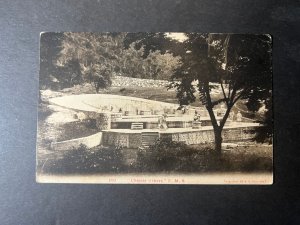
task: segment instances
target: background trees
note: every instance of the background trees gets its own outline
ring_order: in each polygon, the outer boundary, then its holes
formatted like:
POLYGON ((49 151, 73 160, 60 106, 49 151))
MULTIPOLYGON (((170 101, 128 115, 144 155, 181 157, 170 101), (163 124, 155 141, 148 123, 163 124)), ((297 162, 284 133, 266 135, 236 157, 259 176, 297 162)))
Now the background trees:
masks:
POLYGON ((48 87, 55 88, 56 84, 56 74, 58 74, 58 69, 55 63, 58 57, 58 55, 61 50, 60 44, 62 39, 63 34, 61 33, 43 33, 41 34, 40 43, 41 47, 40 48, 40 71, 39 78, 40 86, 44 89, 48 87))
POLYGON ((173 81, 173 87, 177 88, 177 96, 181 104, 188 104, 196 100, 196 94, 199 94, 199 98, 202 103, 207 109, 213 125, 215 137, 215 149, 217 153, 221 153, 222 131, 231 110, 234 105, 238 100, 243 99, 246 103, 249 110, 256 111, 266 102, 270 103, 272 87, 271 78, 272 80, 271 49, 271 37, 267 35, 217 34, 202 34, 192 33, 187 34, 188 38, 184 43, 185 53, 182 57, 182 66, 178 68, 172 77, 173 81), (214 113, 213 108, 220 103, 224 103, 227 109, 222 119, 218 122, 214 113), (214 88, 221 88, 222 92, 222 97, 218 99, 212 99, 211 93, 214 88))
POLYGON ((197 100, 201 101, 208 111, 210 117, 214 128, 215 138, 215 149, 217 153, 221 153, 222 131, 230 112, 233 107, 239 100, 243 100, 249 110, 255 112, 262 106, 266 106, 264 122, 266 126, 258 130, 264 132, 258 135, 258 140, 262 140, 266 137, 272 135, 272 111, 272 81, 271 49, 272 41, 270 35, 230 34, 212 34, 186 33, 186 39, 182 42, 177 41, 168 37, 164 34, 144 33, 139 33, 135 34, 131 34, 125 38, 125 43, 137 42, 136 48, 143 47, 146 49, 144 57, 148 56, 151 51, 159 50, 163 52, 170 52, 181 57, 181 65, 177 67, 170 79, 174 82, 169 86, 177 89, 177 97, 181 105, 187 105, 197 100), (222 103, 226 105, 226 111, 222 119, 218 122, 213 110, 215 106, 222 103), (211 97, 214 89, 221 89, 222 93, 221 97, 217 99, 211 97))
POLYGON ((62 49, 56 64, 63 67, 70 64, 75 68, 78 66, 80 73, 74 74, 73 79, 81 81, 81 80, 93 83, 98 93, 100 88, 105 88, 111 85, 111 75, 120 69, 120 58, 122 55, 122 42, 125 34, 121 33, 105 33, 101 34, 93 33, 65 33, 62 42, 62 49))
MULTIPOLYGON (((257 111, 261 106, 265 106, 265 133, 268 138, 272 133, 272 85, 271 48, 272 41, 270 35, 211 34, 187 33, 184 41, 179 41, 163 33, 71 33, 57 34, 42 34, 42 44, 54 43, 54 48, 45 48, 41 53, 41 66, 54 69, 49 77, 43 76, 41 80, 46 86, 51 82, 70 85, 86 82, 94 83, 96 92, 111 85, 111 78, 115 75, 153 79, 169 79, 173 81, 171 87, 176 88, 179 104, 186 105, 198 100, 205 106, 210 116, 215 133, 215 146, 216 152, 221 152, 222 131, 231 110, 239 100, 243 101, 250 111, 257 111), (213 110, 217 105, 223 103, 227 109, 223 118, 218 122, 213 110), (216 99, 211 95, 214 89, 220 89, 222 94, 220 98, 216 99)), ((258 135, 259 140, 264 140, 264 136, 258 135)), ((61 89, 66 85, 60 85, 61 89)))
POLYGON ((41 55, 42 70, 41 79, 43 86, 53 88, 62 88, 85 82, 93 83, 97 92, 103 88, 109 87, 112 83, 111 78, 116 75, 139 78, 156 79, 169 79, 175 68, 179 65, 180 57, 174 55, 168 52, 159 50, 153 51, 147 48, 139 42, 135 41, 128 43, 127 38, 132 34, 124 33, 44 33, 41 38, 44 46, 41 55), (48 72, 51 68, 51 73, 48 72))

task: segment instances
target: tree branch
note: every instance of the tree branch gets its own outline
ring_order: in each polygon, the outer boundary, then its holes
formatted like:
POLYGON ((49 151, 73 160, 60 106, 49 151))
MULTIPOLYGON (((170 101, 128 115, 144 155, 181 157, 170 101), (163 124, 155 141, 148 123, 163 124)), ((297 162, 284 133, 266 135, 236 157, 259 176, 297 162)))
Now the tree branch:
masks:
POLYGON ((232 81, 229 82, 228 93, 228 99, 231 93, 232 81))
POLYGON ((227 101, 228 103, 228 99, 223 98, 215 101, 212 101, 212 105, 213 107, 217 105, 222 102, 226 102, 228 105, 227 101))
POLYGON ((232 91, 228 105, 227 109, 225 114, 220 122, 220 129, 224 129, 223 128, 227 120, 229 115, 232 108, 235 103, 235 100, 234 99, 236 95, 237 90, 234 88, 233 87, 232 91))
POLYGON ((234 87, 232 90, 232 91, 229 102, 229 106, 231 107, 235 104, 233 102, 234 100, 234 96, 235 98, 236 92, 237 91, 234 87))
POLYGON ((209 85, 210 84, 206 83, 204 85, 204 90, 206 97, 207 101, 206 108, 207 109, 211 119, 212 124, 214 128, 214 129, 218 129, 219 128, 215 115, 214 115, 212 102, 209 90, 209 85))
POLYGON ((221 87, 224 97, 225 103, 226 101, 227 108, 229 106, 228 103, 228 97, 227 97, 223 86, 223 82, 221 81, 220 80, 221 87))
POLYGON ((220 122, 220 129, 223 129, 224 126, 230 113, 231 109, 231 107, 228 107, 225 114, 220 122))
POLYGON ((246 89, 242 90, 240 94, 233 100, 233 106, 242 96, 243 98, 243 96, 248 90, 249 89, 246 89))

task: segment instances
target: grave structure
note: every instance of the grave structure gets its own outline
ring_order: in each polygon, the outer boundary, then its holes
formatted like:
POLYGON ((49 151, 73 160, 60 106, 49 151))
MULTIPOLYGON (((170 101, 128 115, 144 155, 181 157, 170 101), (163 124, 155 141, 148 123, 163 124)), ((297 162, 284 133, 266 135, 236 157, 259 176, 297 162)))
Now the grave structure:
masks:
MULTIPOLYGON (((102 134, 99 143, 106 145, 120 146, 130 148, 136 148, 153 144, 158 138, 181 142, 188 144, 198 144, 212 142, 214 141, 214 135, 209 116, 204 108, 189 107, 184 110, 178 110, 180 105, 132 97, 103 94, 86 94, 82 95, 74 95, 55 98, 49 100, 51 104, 54 104, 69 108, 75 111, 82 112, 90 119, 94 119, 99 130, 102 134)), ((239 141, 251 139, 254 135, 253 129, 260 125, 256 123, 250 123, 236 122, 224 127, 223 138, 224 141, 239 141)), ((224 108, 215 111, 215 115, 223 113, 224 108)), ((217 116, 218 122, 222 117, 217 116)))

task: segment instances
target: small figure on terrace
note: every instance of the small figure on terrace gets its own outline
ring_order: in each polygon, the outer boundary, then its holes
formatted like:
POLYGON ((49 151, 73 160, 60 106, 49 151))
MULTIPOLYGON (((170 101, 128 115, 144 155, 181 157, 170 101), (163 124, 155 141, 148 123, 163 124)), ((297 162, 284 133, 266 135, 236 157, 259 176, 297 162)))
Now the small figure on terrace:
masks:
POLYGON ((240 112, 239 110, 236 116, 237 120, 236 118, 237 122, 242 122, 242 114, 240 112))
POLYGON ((160 118, 159 116, 158 123, 158 127, 159 129, 163 129, 164 130, 168 128, 166 119, 167 117, 166 113, 165 115, 164 113, 160 118))
POLYGON ((235 114, 234 111, 231 111, 229 115, 229 119, 232 121, 234 121, 235 114))
POLYGON ((200 122, 200 114, 197 113, 199 112, 195 111, 194 118, 195 123, 196 122, 200 122))
POLYGON ((201 128, 200 113, 199 115, 197 111, 195 111, 194 118, 194 120, 192 124, 192 128, 195 129, 200 129, 201 128))
POLYGON ((181 110, 183 115, 184 114, 185 114, 187 110, 185 106, 182 106, 181 110))
POLYGON ((220 116, 224 116, 226 112, 226 110, 223 104, 222 104, 217 112, 217 115, 220 116))

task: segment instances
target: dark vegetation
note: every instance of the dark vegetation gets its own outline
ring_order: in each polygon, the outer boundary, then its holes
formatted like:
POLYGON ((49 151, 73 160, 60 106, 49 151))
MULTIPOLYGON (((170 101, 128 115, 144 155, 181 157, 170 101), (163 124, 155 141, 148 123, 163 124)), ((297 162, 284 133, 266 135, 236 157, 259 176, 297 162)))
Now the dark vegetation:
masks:
MULTIPOLYGON (((269 102, 271 109, 272 95, 272 39, 270 35, 234 34, 228 34, 186 33, 186 40, 180 46, 184 51, 179 54, 181 58, 181 64, 175 70, 171 77, 173 83, 169 86, 177 89, 177 97, 181 105, 188 105, 196 101, 201 102, 206 108, 210 117, 214 131, 215 141, 214 150, 221 155, 222 133, 223 129, 231 110, 238 100, 242 99, 246 101, 247 110, 255 112, 261 107, 263 103, 269 102), (218 124, 213 108, 223 102, 226 106, 226 112, 218 124), (217 100, 211 98, 212 90, 218 86, 211 84, 216 83, 221 86, 223 95, 217 100), (197 86, 193 83, 197 80, 197 86), (200 98, 194 94, 200 94, 200 98)), ((130 41, 139 43, 141 46, 145 46, 151 50, 164 49, 166 45, 164 41, 160 41, 161 36, 147 33, 144 34, 138 33, 130 35, 130 41)), ((272 134, 272 127, 266 126, 268 130, 267 134, 272 134)), ((173 46, 170 46, 170 51, 173 52, 173 46)))
MULTIPOLYGON (((56 90, 69 87, 86 82, 90 82, 94 87, 94 91, 99 92, 100 89, 104 89, 111 86, 111 79, 112 75, 117 75, 136 78, 155 79, 169 79, 174 70, 179 63, 180 58, 175 56, 171 53, 161 50, 150 51, 144 50, 139 44, 139 49, 133 47, 139 43, 129 43, 126 36, 131 34, 121 33, 104 33, 100 34, 94 33, 67 33, 43 33, 41 36, 41 61, 40 84, 43 89, 49 88, 56 90)), ((176 46, 176 42, 166 38, 162 32, 159 37, 166 43, 172 42, 176 46)))
POLYGON ((154 145, 147 149, 138 149, 137 158, 131 165, 125 162, 123 151, 122 147, 109 147, 99 146, 88 150, 83 144, 77 149, 72 149, 66 152, 61 158, 49 160, 43 165, 39 165, 39 170, 45 173, 70 174, 93 174, 116 173, 168 173, 225 172, 271 172, 273 167, 272 160, 272 151, 271 147, 259 146, 240 147, 227 152, 221 155, 216 155, 213 150, 213 146, 209 144, 193 146, 188 146, 182 143, 167 141, 159 141, 154 145))
POLYGON ((137 161, 136 165, 136 169, 141 172, 195 172, 206 171, 209 169, 210 163, 212 159, 212 150, 210 145, 201 146, 201 149, 185 145, 184 143, 168 141, 159 141, 152 146, 148 149, 140 149, 138 153, 137 161))
POLYGON ((106 147, 100 146, 96 148, 91 149, 87 149, 83 144, 79 148, 75 149, 71 149, 66 152, 63 157, 46 161, 40 164, 38 169, 44 173, 65 174, 87 174, 100 173, 117 173, 124 170, 124 166, 122 160, 121 148, 117 147, 106 147))
POLYGON ((80 138, 95 134, 95 133, 99 132, 98 128, 96 126, 96 121, 92 119, 86 119, 88 120, 81 121, 77 121, 63 124, 63 125, 58 128, 60 130, 60 134, 58 138, 57 137, 57 141, 63 141, 73 139, 80 138))
POLYGON ((148 149, 142 150, 139 151, 136 166, 137 170, 144 172, 178 172, 182 173, 189 172, 249 172, 268 171, 272 171, 272 152, 270 148, 268 152, 263 152, 262 148, 254 149, 258 147, 248 147, 236 149, 232 149, 231 152, 224 153, 220 156, 213 151, 213 145, 211 144, 192 146, 188 146, 182 143, 167 141, 159 141, 148 149))

